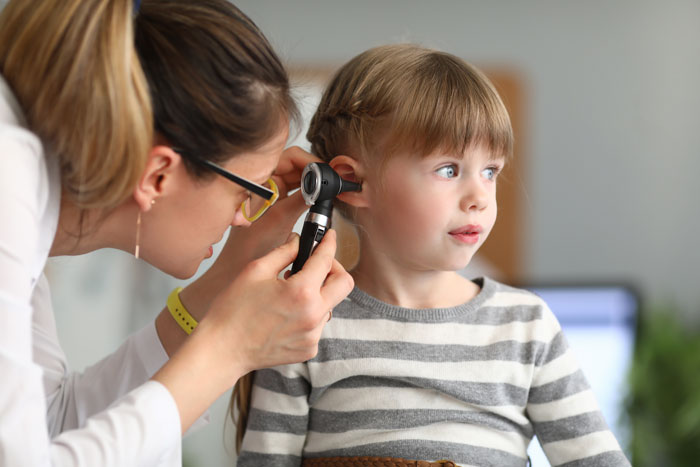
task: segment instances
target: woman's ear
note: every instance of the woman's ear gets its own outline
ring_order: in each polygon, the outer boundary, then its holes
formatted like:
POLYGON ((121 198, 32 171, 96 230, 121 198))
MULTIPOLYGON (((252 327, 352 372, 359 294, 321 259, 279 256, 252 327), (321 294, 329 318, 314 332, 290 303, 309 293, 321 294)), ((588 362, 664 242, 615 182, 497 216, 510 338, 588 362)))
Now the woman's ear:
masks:
POLYGON ((352 157, 344 155, 338 155, 331 160, 329 164, 340 176, 343 179, 358 183, 362 185, 362 190, 358 192, 351 191, 342 193, 337 196, 337 199, 353 207, 367 207, 369 204, 366 189, 366 183, 364 175, 364 169, 361 163, 352 157))
POLYGON ((157 198, 167 194, 172 190, 175 185, 175 180, 178 175, 178 170, 183 163, 181 156, 174 151, 170 147, 163 145, 153 146, 148 155, 144 170, 134 190, 133 195, 136 202, 142 211, 148 211, 151 207, 157 198))

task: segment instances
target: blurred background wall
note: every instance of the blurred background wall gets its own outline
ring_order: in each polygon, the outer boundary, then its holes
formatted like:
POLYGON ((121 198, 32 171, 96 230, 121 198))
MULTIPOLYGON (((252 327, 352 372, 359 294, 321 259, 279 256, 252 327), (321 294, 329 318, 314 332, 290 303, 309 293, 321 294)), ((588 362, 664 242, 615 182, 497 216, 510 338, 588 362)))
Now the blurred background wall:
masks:
MULTIPOLYGON (((497 1, 444 0, 433 2, 413 0, 298 0, 294 1, 242 0, 235 3, 261 27, 285 62, 296 69, 321 68, 331 70, 363 50, 380 44, 409 41, 453 53, 483 68, 505 70, 518 78, 523 100, 519 140, 523 171, 510 177, 518 186, 522 223, 517 234, 523 253, 520 281, 529 282, 589 282, 622 281, 635 285, 646 302, 670 303, 688 321, 700 314, 700 289, 696 270, 700 262, 697 240, 700 229, 700 184, 695 180, 700 171, 700 8, 698 0, 593 0, 584 2, 557 0, 497 1)), ((155 317, 175 281, 121 253, 106 251, 79 258, 58 258, 49 263, 59 330, 70 360, 78 370, 116 347, 125 336, 155 317)), ((190 437, 184 447, 190 465, 226 465, 232 461, 222 449, 226 395, 212 411, 213 422, 207 431, 190 437)))
POLYGON ((636 284, 650 300, 677 300, 687 312, 700 311, 700 291, 696 271, 700 261, 700 249, 695 245, 700 229, 700 184, 694 179, 700 171, 700 5, 696 0, 647 1, 629 0, 579 2, 554 0, 496 1, 441 0, 433 3, 415 0, 293 1, 244 0, 237 3, 261 28, 287 62, 299 66, 337 66, 367 48, 390 42, 408 41, 448 51, 484 68, 505 68, 519 75, 525 92, 523 154, 527 160, 523 177, 525 228, 520 234, 525 244, 525 269, 528 280, 589 281, 624 279, 636 284))

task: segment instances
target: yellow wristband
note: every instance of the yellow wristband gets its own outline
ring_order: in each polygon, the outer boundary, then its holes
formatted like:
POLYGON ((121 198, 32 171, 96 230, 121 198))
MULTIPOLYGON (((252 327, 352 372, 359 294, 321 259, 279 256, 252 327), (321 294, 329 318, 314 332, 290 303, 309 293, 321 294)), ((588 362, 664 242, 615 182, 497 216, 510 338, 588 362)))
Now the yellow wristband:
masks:
POLYGON ((183 287, 176 287, 170 294, 167 300, 167 307, 175 320, 188 335, 191 334, 197 325, 197 321, 191 316, 182 303, 180 299, 179 294, 183 287))

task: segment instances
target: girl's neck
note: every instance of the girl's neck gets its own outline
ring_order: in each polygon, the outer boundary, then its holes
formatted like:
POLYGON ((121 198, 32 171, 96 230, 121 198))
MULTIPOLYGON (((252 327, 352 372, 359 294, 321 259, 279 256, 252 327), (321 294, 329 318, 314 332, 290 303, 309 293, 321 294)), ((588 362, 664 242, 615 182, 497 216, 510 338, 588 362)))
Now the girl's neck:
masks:
POLYGON ((364 241, 360 249, 361 253, 358 264, 351 272, 357 287, 372 296, 386 303, 407 308, 421 309, 428 308, 444 308, 457 306, 467 302, 476 296, 480 289, 475 283, 461 276, 457 272, 451 271, 420 270, 401 264, 381 253, 375 251, 364 241))

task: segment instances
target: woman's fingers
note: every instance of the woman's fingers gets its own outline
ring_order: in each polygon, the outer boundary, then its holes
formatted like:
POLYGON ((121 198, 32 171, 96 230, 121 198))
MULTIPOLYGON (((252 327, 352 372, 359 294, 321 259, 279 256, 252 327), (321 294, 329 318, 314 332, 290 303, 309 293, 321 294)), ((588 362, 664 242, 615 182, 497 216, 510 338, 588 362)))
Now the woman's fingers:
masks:
POLYGON ((352 277, 335 258, 332 263, 331 269, 320 291, 321 295, 331 309, 347 297, 354 287, 354 281, 352 277))
POLYGON ((305 263, 301 270, 291 277, 290 280, 301 281, 316 285, 320 289, 327 276, 331 269, 335 254, 336 248, 336 233, 332 228, 326 231, 322 240, 316 247, 305 263))
POLYGON ((282 155, 274 174, 279 181, 283 183, 283 187, 280 191, 290 191, 295 188, 299 187, 301 175, 305 166, 312 162, 319 162, 320 160, 316 157, 303 150, 296 145, 285 150, 282 155))
POLYGON ((252 262, 248 267, 251 271, 251 280, 259 280, 270 279, 275 277, 286 268, 289 264, 293 262, 297 255, 299 246, 299 236, 296 234, 291 234, 287 241, 264 256, 252 262))
POLYGON ((307 360, 315 355, 322 330, 328 318, 328 311, 345 298, 353 286, 352 278, 333 257, 336 249, 336 232, 330 229, 300 272, 284 280, 279 280, 279 273, 292 263, 298 254, 299 238, 295 233, 279 247, 247 265, 236 279, 217 298, 206 318, 200 322, 199 331, 207 333, 220 341, 217 347, 223 349, 247 371, 282 364, 307 360))
POLYGON ((308 286, 318 288, 322 304, 316 309, 317 320, 325 324, 324 318, 327 314, 329 309, 335 306, 349 294, 354 284, 352 278, 334 257, 336 246, 336 232, 330 229, 299 272, 288 280, 305 282, 308 286))
POLYGON ((284 150, 277 167, 275 171, 275 175, 283 175, 296 172, 300 173, 308 163, 315 162, 320 162, 320 159, 297 146, 293 146, 284 150))

